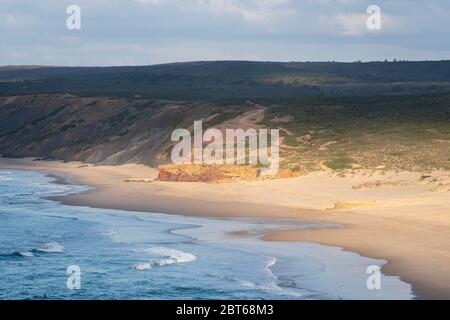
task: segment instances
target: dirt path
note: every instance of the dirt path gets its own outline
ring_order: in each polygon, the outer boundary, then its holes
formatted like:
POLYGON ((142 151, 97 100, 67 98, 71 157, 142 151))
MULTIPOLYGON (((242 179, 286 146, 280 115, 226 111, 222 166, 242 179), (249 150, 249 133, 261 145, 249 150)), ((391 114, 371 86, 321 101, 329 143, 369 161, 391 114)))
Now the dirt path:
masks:
POLYGON ((229 129, 245 129, 243 130, 252 129, 257 129, 262 127, 260 123, 264 120, 266 108, 259 106, 258 105, 258 109, 248 111, 238 117, 225 122, 222 124, 216 127, 220 130, 229 129))

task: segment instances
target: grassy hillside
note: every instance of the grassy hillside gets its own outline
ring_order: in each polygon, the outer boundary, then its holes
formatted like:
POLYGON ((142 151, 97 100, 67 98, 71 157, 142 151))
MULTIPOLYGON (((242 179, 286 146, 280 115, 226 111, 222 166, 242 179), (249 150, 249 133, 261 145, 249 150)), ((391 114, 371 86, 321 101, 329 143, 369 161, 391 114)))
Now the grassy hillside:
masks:
POLYGON ((277 126, 283 128, 284 144, 282 154, 284 158, 283 167, 296 171, 307 171, 316 170, 324 166, 334 169, 369 168, 378 168, 400 170, 421 170, 437 168, 450 169, 450 95, 414 95, 410 96, 380 96, 344 98, 308 98, 265 101, 271 105, 265 121, 267 126, 277 126), (282 123, 272 120, 274 119, 285 119, 282 123))

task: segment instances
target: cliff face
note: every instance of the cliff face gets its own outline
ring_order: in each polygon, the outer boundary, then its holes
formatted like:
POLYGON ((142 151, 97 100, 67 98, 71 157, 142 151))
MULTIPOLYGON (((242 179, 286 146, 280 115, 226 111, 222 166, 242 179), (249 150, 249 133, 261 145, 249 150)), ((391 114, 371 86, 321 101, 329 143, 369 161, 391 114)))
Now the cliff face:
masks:
POLYGON ((195 120, 201 119, 217 112, 218 107, 206 104, 168 102, 159 100, 99 98, 81 98, 69 95, 37 95, 37 96, 0 97, 0 154, 6 157, 36 157, 114 165, 129 163, 137 163, 155 165, 167 162, 169 148, 171 144, 170 137, 173 130, 177 128, 189 128, 195 120))

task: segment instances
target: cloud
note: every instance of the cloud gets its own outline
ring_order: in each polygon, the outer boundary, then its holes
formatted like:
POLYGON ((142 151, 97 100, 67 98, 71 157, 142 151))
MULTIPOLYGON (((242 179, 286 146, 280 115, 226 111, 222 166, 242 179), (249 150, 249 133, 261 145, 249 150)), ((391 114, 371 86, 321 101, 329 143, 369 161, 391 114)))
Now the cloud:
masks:
POLYGON ((415 0, 188 0, 76 0, 82 11, 82 29, 75 32, 66 29, 65 22, 67 18, 66 7, 75 2, 48 0, 33 1, 25 0, 0 0, 0 64, 112 65, 123 64, 147 64, 178 61, 211 59, 302 60, 314 61, 323 60, 382 60, 386 58, 411 59, 449 59, 450 41, 443 41, 450 36, 450 4, 448 0, 436 0, 431 3, 415 0), (382 8, 382 30, 372 31, 367 29, 367 7, 375 2, 382 8))
POLYGON ((250 22, 258 23, 262 23, 270 21, 288 13, 293 11, 287 9, 285 6, 289 4, 289 0, 250 0, 246 1, 230 0, 198 0, 199 4, 207 5, 212 9, 214 13, 218 14, 222 13, 238 15, 250 22))
POLYGON ((339 13, 341 14, 329 15, 324 15, 320 17, 322 23, 332 29, 331 31, 340 34, 352 36, 357 36, 361 35, 365 33, 367 16, 362 14, 347 14, 339 13))
POLYGON ((361 0, 307 0, 310 2, 315 2, 325 4, 346 4, 346 5, 355 3, 361 0))
MULTIPOLYGON (((375 32, 375 31, 367 29, 367 21, 370 15, 357 13, 337 13, 339 14, 327 15, 321 15, 320 18, 321 24, 328 28, 331 33, 347 36, 360 36, 375 32)), ((397 16, 397 17, 385 14, 381 14, 382 31, 386 33, 399 32, 403 30, 403 19, 397 16)))
POLYGON ((158 6, 165 4, 175 5, 180 9, 186 9, 187 7, 196 8, 203 8, 216 15, 236 15, 251 23, 266 23, 287 14, 293 13, 293 11, 290 7, 290 0, 134 0, 140 3, 158 6))
POLYGON ((148 4, 154 5, 156 6, 161 4, 165 2, 165 0, 135 0, 138 2, 148 4))

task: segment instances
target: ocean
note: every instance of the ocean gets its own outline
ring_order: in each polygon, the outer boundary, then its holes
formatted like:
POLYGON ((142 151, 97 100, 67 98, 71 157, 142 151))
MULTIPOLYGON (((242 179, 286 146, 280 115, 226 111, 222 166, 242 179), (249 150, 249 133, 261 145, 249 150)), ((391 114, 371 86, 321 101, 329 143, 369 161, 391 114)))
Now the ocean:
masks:
POLYGON ((383 266, 387 261, 370 259, 339 248, 310 243, 288 243, 264 241, 258 237, 266 229, 288 229, 338 227, 299 220, 252 219, 211 219, 149 213, 142 213, 69 206, 45 199, 49 196, 64 195, 86 191, 86 186, 58 184, 44 173, 25 171, 0 170, 0 299, 210 299, 414 299, 411 286, 397 277, 381 275, 381 290, 369 290, 367 286, 367 266, 383 266), (78 266, 79 289, 71 287, 67 281, 74 275, 67 272, 70 266, 78 266), (236 231, 249 230, 243 234, 236 231))

